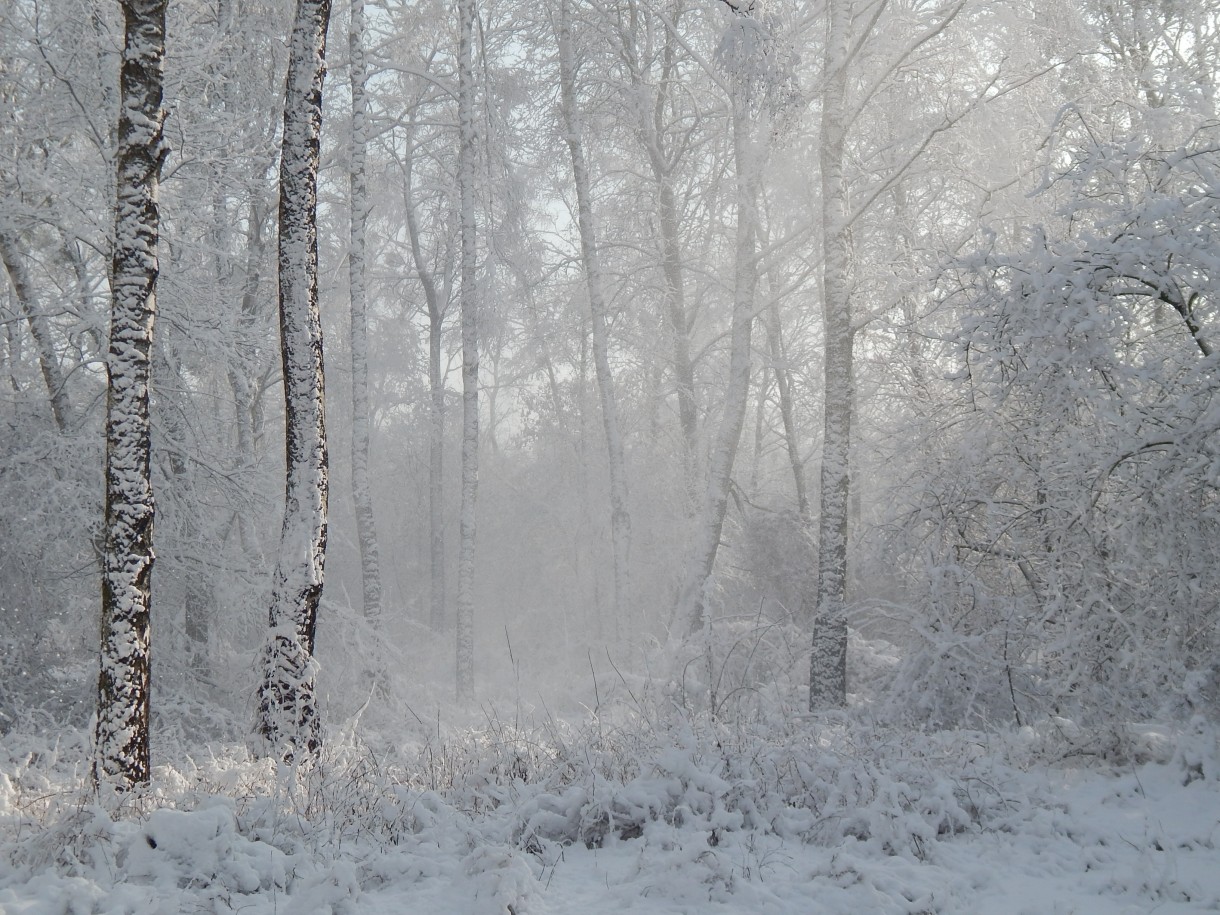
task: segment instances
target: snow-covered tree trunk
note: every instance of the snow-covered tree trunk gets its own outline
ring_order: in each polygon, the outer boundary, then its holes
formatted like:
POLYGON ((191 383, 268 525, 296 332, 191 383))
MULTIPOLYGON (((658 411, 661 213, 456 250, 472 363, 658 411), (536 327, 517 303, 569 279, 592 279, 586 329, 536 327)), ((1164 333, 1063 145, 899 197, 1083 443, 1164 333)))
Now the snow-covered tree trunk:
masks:
POLYGON ((158 269, 159 208, 157 200, 161 169, 167 150, 163 140, 164 110, 162 106, 165 45, 166 0, 124 0, 125 44, 120 77, 120 107, 116 161, 117 190, 112 272, 112 309, 107 367, 106 484, 99 688, 95 737, 94 780, 124 789, 148 781, 150 776, 149 721, 151 573, 153 566, 152 530, 155 510, 150 473, 150 402, 151 348, 156 311, 155 291, 158 269))
POLYGON ((351 328, 352 408, 352 491, 361 561, 364 614, 373 624, 380 620, 382 593, 378 545, 369 476, 370 428, 368 389, 368 348, 366 290, 366 232, 369 204, 366 170, 367 140, 367 102, 366 91, 367 69, 364 46, 364 0, 353 0, 350 13, 349 38, 352 105, 352 128, 350 162, 350 197, 351 201, 349 273, 351 328))
POLYGON ((458 700, 469 701, 474 695, 474 586, 479 433, 478 385, 479 381, 477 262, 475 212, 475 187, 476 173, 474 109, 473 34, 476 11, 475 0, 459 0, 459 42, 458 65, 459 87, 459 147, 460 289, 462 351, 463 415, 461 457, 461 494, 456 639, 456 684, 458 700))
POLYGON ((679 616, 685 619, 686 630, 692 633, 702 629, 705 623, 707 593, 714 568, 729 496, 733 468, 748 405, 751 368, 751 341, 757 279, 757 206, 759 175, 758 151, 746 92, 740 87, 733 97, 733 133, 736 176, 734 290, 729 373, 722 416, 709 462, 707 489, 703 509, 698 521, 693 548, 688 558, 678 605, 679 616))
POLYGON ((567 1, 560 0, 556 28, 559 55, 561 107, 577 197, 577 211, 582 257, 591 318, 591 337, 608 461, 613 558, 615 630, 627 623, 624 617, 630 602, 629 558, 631 529, 624 453, 613 380, 609 360, 609 335, 607 309, 601 275, 589 171, 584 151, 581 120, 576 98, 576 69, 567 1))
POLYGON ((53 417, 60 432, 67 431, 71 417, 71 407, 58 357, 55 351, 49 323, 41 308, 25 267, 24 259, 13 237, 0 230, 0 257, 8 274, 19 305, 28 325, 37 351, 40 369, 47 388, 53 417))
POLYGON ((851 7, 846 0, 830 0, 825 72, 822 93, 820 164, 822 195, 823 243, 822 291, 824 326, 824 425, 821 462, 817 589, 810 674, 810 710, 842 707, 846 701, 846 658, 847 636, 846 609, 848 521, 850 494, 850 437, 853 401, 852 336, 850 296, 850 228, 844 158, 847 122, 846 99, 851 7))
POLYGON ((317 287, 317 240, 316 207, 326 34, 330 15, 330 0, 298 0, 292 33, 286 86, 280 172, 279 233, 279 311, 285 411, 286 484, 284 517, 269 614, 270 631, 258 695, 258 730, 269 751, 290 762, 315 753, 320 745, 320 727, 315 693, 313 653, 318 610, 323 584, 327 527, 328 461, 324 411, 323 346, 317 287))

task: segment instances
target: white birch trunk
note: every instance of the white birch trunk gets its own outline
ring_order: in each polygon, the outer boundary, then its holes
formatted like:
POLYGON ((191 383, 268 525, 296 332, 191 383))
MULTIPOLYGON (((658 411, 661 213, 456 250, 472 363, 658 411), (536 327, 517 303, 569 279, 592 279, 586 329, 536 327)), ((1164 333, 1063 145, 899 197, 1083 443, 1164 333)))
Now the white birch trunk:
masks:
POLYGON ((95 781, 125 788, 150 780, 149 719, 151 574, 153 566, 152 532, 155 510, 150 474, 150 402, 151 348, 156 312, 155 290, 158 270, 159 209, 157 199, 161 168, 167 151, 163 139, 164 111, 162 107, 166 0, 124 0, 125 43, 120 80, 115 231, 112 267, 112 308, 107 367, 108 372, 106 490, 99 681, 93 774, 95 781))
POLYGON ((327 527, 328 461, 324 411, 323 346, 317 288, 317 242, 316 209, 326 34, 331 0, 298 0, 290 47, 280 168, 279 238, 279 310, 285 410, 286 487, 284 516, 269 615, 270 635, 264 658, 263 680, 258 692, 258 729, 269 750, 289 762, 314 755, 320 746, 320 726, 315 695, 313 654, 318 609, 323 583, 327 527))
POLYGON ((850 288, 850 233, 844 163, 847 74, 849 52, 850 7, 847 0, 830 0, 825 78, 822 93, 820 168, 822 191, 824 258, 822 281, 824 328, 824 426, 820 483, 819 560, 810 675, 810 710, 840 708, 846 704, 846 656, 847 638, 846 605, 848 520, 850 491, 850 436, 853 400, 850 288))
POLYGON ((690 634, 701 630, 706 622, 707 598, 718 549, 729 496, 733 468, 747 410, 751 369, 751 340, 757 280, 757 201, 759 166, 745 91, 739 91, 733 99, 733 130, 736 177, 736 212, 734 294, 729 375, 725 396, 724 410, 710 457, 705 501, 695 534, 694 546, 688 558, 677 610, 690 634))
POLYGON ((473 32, 476 9, 474 0, 459 0, 460 31, 458 61, 459 89, 459 206, 461 244, 460 277, 463 401, 463 419, 461 457, 461 495, 456 636, 456 683, 458 700, 468 702, 474 697, 474 589, 479 430, 478 384, 479 380, 477 264, 474 185, 476 173, 474 111, 473 32))
POLYGON ((566 142, 569 150, 576 190, 581 251, 590 310, 592 346, 608 460, 614 576, 614 607, 616 632, 628 621, 625 617, 630 601, 629 559, 631 530, 624 453, 609 359, 609 337, 607 311, 600 267, 588 166, 584 151, 581 121, 576 99, 575 65, 567 0, 560 0, 556 28, 559 56, 561 100, 566 142))
POLYGON ((378 546, 369 475, 370 429, 368 386, 368 347, 366 289, 366 228, 369 211, 369 202, 366 171, 367 139, 367 102, 366 91, 367 69, 364 46, 364 0, 353 0, 350 13, 349 38, 352 105, 352 132, 350 158, 350 195, 351 202, 349 276, 351 331, 352 405, 352 491, 361 561, 364 615, 376 625, 381 617, 382 588, 378 546))

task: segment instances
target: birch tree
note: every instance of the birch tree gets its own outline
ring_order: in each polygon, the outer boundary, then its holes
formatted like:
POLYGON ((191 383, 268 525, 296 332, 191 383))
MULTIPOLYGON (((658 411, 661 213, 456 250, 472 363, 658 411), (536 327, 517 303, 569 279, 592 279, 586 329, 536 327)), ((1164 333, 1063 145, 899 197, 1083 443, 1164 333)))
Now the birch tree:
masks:
POLYGON ((584 149, 581 120, 576 94, 576 62, 567 0, 560 0, 555 25, 559 58, 561 105, 566 144, 568 148, 577 198, 577 219, 591 323, 591 341, 608 462, 614 573, 614 607, 616 628, 622 625, 630 596, 629 576, 630 520, 624 452, 613 379, 609 361, 609 319, 601 272, 589 168, 584 149))
POLYGON ((474 696, 474 587, 479 434, 479 351, 478 346, 479 308, 476 271, 477 263, 475 212, 476 161, 474 111, 473 29, 477 11, 475 0, 459 0, 458 95, 459 143, 458 168, 460 237, 460 308, 461 314, 463 413, 461 456, 461 494, 456 635, 456 681, 458 699, 469 702, 474 696))
POLYGON ((112 267, 112 310, 107 364, 106 477, 100 663, 93 774, 95 781, 126 789, 150 780, 149 720, 151 575, 153 566, 152 531, 155 510, 150 471, 149 383, 151 374, 151 347, 156 314, 157 246, 161 222, 157 198, 162 165, 165 158, 163 92, 167 0, 123 0, 125 37, 120 78, 120 107, 116 161, 117 189, 112 267))
POLYGON ((688 556, 677 608, 689 633, 701 630, 706 625, 707 601, 728 502, 732 474, 748 404, 751 369, 751 346, 757 277, 758 199, 764 144, 756 122, 773 82, 765 58, 770 37, 767 27, 750 14, 733 16, 716 56, 728 79, 724 83, 730 106, 735 177, 733 302, 730 338, 730 358, 723 410, 710 456, 704 504, 697 521, 693 547, 688 556))
POLYGON ((263 655, 262 681, 258 690, 258 731, 270 751, 290 762, 313 755, 320 747, 320 728, 315 691, 315 664, 313 658, 318 609, 323 583, 327 528, 328 460, 324 410, 323 347, 317 285, 318 252, 316 212, 326 35, 331 9, 330 0, 298 0, 292 32, 286 85, 280 171, 279 233, 279 314, 285 410, 286 483, 284 515, 269 615, 269 639, 263 655))
MULTIPOLYGON (((672 340, 672 365, 683 444, 682 464, 689 508, 695 505, 699 415, 695 391, 695 363, 692 353, 691 330, 697 309, 687 301, 681 231, 681 207, 674 174, 692 145, 693 128, 685 127, 674 136, 673 124, 684 112, 674 110, 681 86, 677 30, 687 7, 679 1, 670 12, 669 27, 664 27, 658 61, 645 60, 635 36, 625 29, 623 52, 633 89, 642 96, 635 108, 638 135, 655 185, 659 248, 665 292, 665 318, 672 340), (655 84, 649 85, 647 68, 656 66, 655 84)), ((631 26, 638 26, 645 17, 634 3, 629 6, 631 26)))
POLYGON ((53 417, 60 432, 68 431, 71 414, 71 406, 65 380, 55 348, 50 326, 28 274, 22 252, 18 248, 15 239, 0 228, 0 258, 6 269, 19 307, 27 323, 37 351, 39 365, 47 390, 53 417))
POLYGON ((848 173, 848 150, 872 140, 862 128, 862 112, 880 98, 904 67, 925 71, 930 54, 944 53, 946 32, 968 0, 952 0, 940 6, 897 11, 893 21, 884 21, 885 7, 876 7, 865 17, 856 17, 852 0, 828 0, 822 86, 819 158, 821 194, 824 402, 818 531, 818 577, 813 609, 814 627, 810 674, 810 709, 840 708, 846 701, 848 522, 853 496, 851 484, 851 451, 855 386, 853 359, 856 335, 867 319, 854 314, 853 290, 857 280, 853 254, 853 225, 926 154, 934 139, 957 126, 968 113, 1009 90, 997 87, 1000 71, 981 68, 982 77, 963 100, 946 100, 933 124, 921 123, 880 157, 883 164, 866 182, 858 172, 848 173), (852 199, 853 178, 865 187, 852 199), (867 71, 856 61, 870 55, 867 71))
MULTIPOLYGON (((438 633, 445 628, 447 592, 444 483, 444 458, 445 402, 446 392, 442 359, 443 328, 452 285, 452 270, 438 271, 428 262, 423 249, 414 185, 415 125, 417 114, 413 109, 408 122, 407 148, 401 162, 403 170, 403 220, 406 226, 413 264, 423 290, 428 319, 429 434, 429 542, 430 598, 429 622, 431 630, 438 633)), ((450 256, 445 258, 451 267, 452 260, 450 256)))
POLYGON ((850 56, 850 0, 829 0, 821 119, 820 166, 823 234, 822 304, 824 327, 824 412, 818 532, 818 575, 813 643, 810 664, 810 710, 842 706, 846 700, 846 602, 851 418, 853 402, 852 354, 853 338, 849 280, 850 230, 844 163, 847 123, 847 72, 850 56))
POLYGON ((352 120, 350 159, 350 226, 349 279, 351 327, 352 411, 352 489, 361 561, 364 614, 373 623, 380 619, 382 590, 378 547, 369 478, 370 427, 368 389, 368 345, 366 289, 366 233, 369 211, 366 165, 368 138, 367 113, 367 69, 364 46, 365 21, 363 0, 353 0, 350 13, 349 37, 352 120))

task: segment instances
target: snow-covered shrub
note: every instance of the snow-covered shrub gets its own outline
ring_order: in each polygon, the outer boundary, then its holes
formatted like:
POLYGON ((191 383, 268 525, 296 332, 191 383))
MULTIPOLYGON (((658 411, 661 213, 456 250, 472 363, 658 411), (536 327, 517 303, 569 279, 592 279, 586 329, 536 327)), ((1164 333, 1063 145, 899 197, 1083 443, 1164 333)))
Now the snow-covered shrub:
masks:
POLYGON ((1052 715, 1071 718, 1092 729, 1108 720, 1191 715, 1190 684, 1214 669, 1220 577, 1210 546, 1220 534, 1220 425, 1211 378, 1220 332, 1215 302, 1220 298, 1220 162, 1214 126, 1202 129, 1183 149, 1169 153, 1135 142, 1085 148, 1053 186, 1066 192, 1063 235, 1036 229, 1016 254, 992 247, 959 263, 944 282, 957 284, 941 315, 956 314, 956 327, 942 326, 945 406, 915 429, 918 457, 896 490, 891 554, 907 585, 909 613, 894 637, 906 651, 892 699, 907 715, 934 724, 1026 724, 1052 715))
POLYGON ((668 691, 670 700, 694 713, 708 712, 715 718, 737 719, 776 705, 796 707, 802 701, 799 695, 807 685, 809 636, 786 615, 771 620, 759 613, 755 615, 723 617, 709 621, 706 628, 672 649, 666 664, 675 672, 668 691))
POLYGON ((760 832, 796 841, 832 845, 848 840, 866 843, 882 853, 923 857, 930 843, 975 827, 1003 802, 980 776, 988 761, 972 735, 943 739, 952 748, 937 748, 931 758, 920 757, 928 744, 905 743, 896 732, 875 731, 856 722, 818 723, 776 704, 744 715, 691 715, 661 698, 654 707, 614 703, 579 729, 557 729, 554 725, 510 736, 501 729, 485 736, 478 751, 485 764, 466 767, 447 793, 457 808, 499 824, 493 836, 541 855, 549 846, 578 843, 593 847, 679 829, 698 834, 713 848, 727 833, 760 832))

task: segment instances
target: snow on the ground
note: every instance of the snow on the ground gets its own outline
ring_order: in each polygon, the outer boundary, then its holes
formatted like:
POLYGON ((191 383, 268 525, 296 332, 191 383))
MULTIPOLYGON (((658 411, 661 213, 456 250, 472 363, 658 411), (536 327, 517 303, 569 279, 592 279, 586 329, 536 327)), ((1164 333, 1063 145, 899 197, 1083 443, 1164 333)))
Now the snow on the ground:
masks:
POLYGON ((158 794, 111 814, 78 792, 48 801, 35 769, 10 760, 0 783, 0 911, 7 915, 115 915, 241 912, 250 915, 413 915, 620 915, 624 913, 852 913, 962 913, 966 915, 1099 915, 1220 911, 1220 778, 1214 731, 1194 731, 1139 762, 1062 761, 1033 764, 987 750, 963 760, 959 744, 889 743, 890 757, 871 744, 856 759, 829 753, 826 768, 804 770, 805 785, 831 787, 809 804, 794 795, 769 804, 762 781, 757 765, 739 778, 680 738, 621 782, 592 777, 533 783, 519 775, 487 783, 485 795, 401 786, 384 776, 370 791, 369 771, 278 785, 260 794, 246 771, 217 759, 189 791, 181 774, 163 770, 158 794), (874 755, 871 777, 865 773, 863 753, 874 755))

